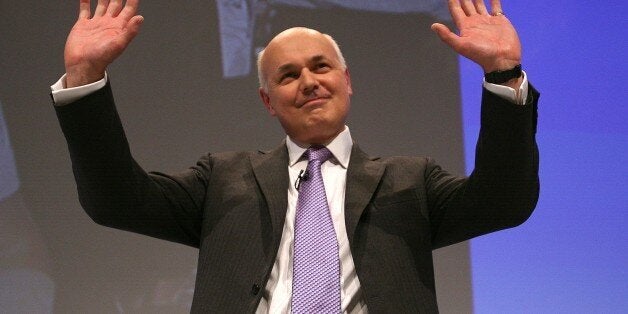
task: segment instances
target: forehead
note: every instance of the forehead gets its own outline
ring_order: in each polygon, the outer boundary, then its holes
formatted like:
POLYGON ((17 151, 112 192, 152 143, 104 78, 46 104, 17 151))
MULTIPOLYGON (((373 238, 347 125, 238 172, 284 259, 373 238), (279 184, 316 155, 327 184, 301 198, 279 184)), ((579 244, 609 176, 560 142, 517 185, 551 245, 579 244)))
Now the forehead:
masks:
POLYGON ((338 62, 338 58, 334 49, 330 41, 320 33, 306 32, 296 32, 283 36, 279 36, 272 40, 266 48, 262 62, 266 71, 275 71, 288 65, 296 65, 322 59, 326 59, 338 62))

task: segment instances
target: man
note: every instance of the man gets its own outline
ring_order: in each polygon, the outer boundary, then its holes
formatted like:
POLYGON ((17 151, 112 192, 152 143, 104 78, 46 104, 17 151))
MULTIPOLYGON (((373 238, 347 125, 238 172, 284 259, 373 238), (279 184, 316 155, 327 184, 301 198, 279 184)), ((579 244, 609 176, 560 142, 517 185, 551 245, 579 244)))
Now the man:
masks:
MULTIPOLYGON (((277 118, 287 134, 286 142, 268 153, 250 152, 207 154, 193 167, 180 174, 145 173, 133 160, 116 111, 104 69, 120 55, 138 32, 143 18, 136 14, 139 1, 100 0, 92 16, 88 0, 81 0, 79 18, 68 38, 65 50, 65 75, 53 87, 57 113, 69 147, 82 205, 95 222, 200 248, 193 312, 256 312, 260 313, 301 312, 301 269, 302 214, 312 182, 319 181, 325 215, 329 217, 334 261, 317 264, 318 268, 338 268, 324 297, 319 299, 306 295, 305 300, 316 302, 308 311, 318 311, 325 305, 330 312, 362 313, 437 312, 431 250, 522 223, 531 214, 538 196, 538 156, 535 140, 537 94, 520 71, 521 50, 515 29, 501 12, 500 1, 492 0, 492 15, 481 1, 449 1, 449 8, 461 35, 457 36, 440 23, 431 27, 453 49, 482 66, 487 75, 483 97, 482 127, 477 148, 475 170, 469 178, 451 176, 428 158, 402 157, 370 158, 354 144, 346 123, 352 92, 350 75, 341 53, 331 37, 307 28, 291 28, 275 36, 259 56, 260 96, 269 113, 277 118), (321 151, 329 152, 330 160, 307 159, 321 151), (320 173, 309 166, 320 162, 320 173), (339 301, 329 306, 327 298, 339 301)), ((314 228, 321 235, 313 240, 313 252, 329 248, 317 245, 328 240, 318 224, 314 228)), ((317 280, 304 282, 306 292, 317 291, 324 285, 317 280)))

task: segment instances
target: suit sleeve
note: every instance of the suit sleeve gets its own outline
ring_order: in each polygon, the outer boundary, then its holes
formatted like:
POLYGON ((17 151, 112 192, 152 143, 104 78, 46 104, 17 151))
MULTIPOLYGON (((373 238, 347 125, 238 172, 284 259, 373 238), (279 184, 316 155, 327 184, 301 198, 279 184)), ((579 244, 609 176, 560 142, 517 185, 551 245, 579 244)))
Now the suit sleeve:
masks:
POLYGON ((202 206, 206 192, 207 179, 211 172, 209 157, 204 157, 193 167, 177 175, 167 175, 159 173, 147 173, 133 160, 122 125, 116 110, 109 82, 105 87, 70 104, 54 107, 67 142, 81 205, 93 220, 102 225, 143 234, 188 245, 198 247, 199 243, 202 206))
POLYGON ((484 89, 482 98, 481 125, 476 151, 474 170, 468 178, 461 178, 450 175, 430 160, 425 174, 433 248, 438 248, 498 230, 516 226, 527 220, 536 206, 539 194, 539 179, 538 175, 539 161, 538 150, 535 138, 537 122, 537 106, 539 93, 530 85, 526 106, 515 105, 484 89))

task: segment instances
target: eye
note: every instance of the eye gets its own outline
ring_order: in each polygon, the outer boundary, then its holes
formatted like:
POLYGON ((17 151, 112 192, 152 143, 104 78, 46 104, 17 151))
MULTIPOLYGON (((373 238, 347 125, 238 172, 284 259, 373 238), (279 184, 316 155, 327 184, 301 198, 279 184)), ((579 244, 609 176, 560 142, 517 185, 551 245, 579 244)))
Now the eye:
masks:
POLYGON ((328 63, 322 62, 320 62, 316 64, 314 70, 318 72, 319 73, 328 71, 331 67, 328 63))
POLYGON ((295 72, 287 72, 283 74, 282 74, 279 81, 282 82, 286 82, 284 81, 295 79, 299 77, 299 73, 295 72))
POLYGON ((289 78, 295 78, 299 77, 299 73, 295 72, 285 72, 281 77, 282 80, 289 78))

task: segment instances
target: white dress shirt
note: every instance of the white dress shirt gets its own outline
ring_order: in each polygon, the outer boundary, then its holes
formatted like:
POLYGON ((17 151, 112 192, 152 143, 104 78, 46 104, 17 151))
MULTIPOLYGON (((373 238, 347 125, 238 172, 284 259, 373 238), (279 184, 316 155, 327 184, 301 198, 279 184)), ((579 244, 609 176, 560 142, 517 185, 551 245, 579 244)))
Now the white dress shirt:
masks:
MULTIPOLYGON (((341 301, 341 309, 343 313, 367 313, 367 308, 363 298, 359 280, 356 273, 354 264, 350 249, 345 223, 344 205, 347 169, 353 144, 349 129, 346 125, 344 130, 330 143, 326 146, 334 156, 321 165, 321 170, 330 211, 339 246, 341 301)), ((292 292, 292 272, 295 216, 298 197, 298 192, 294 184, 300 172, 306 169, 308 161, 303 155, 307 148, 299 145, 287 137, 286 144, 288 149, 289 159, 288 171, 291 183, 288 190, 288 207, 284 226, 277 256, 263 294, 262 300, 256 313, 290 313, 292 292)))

